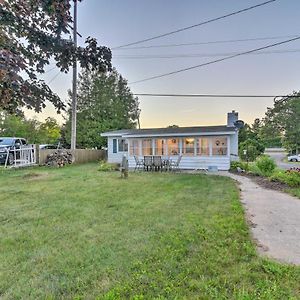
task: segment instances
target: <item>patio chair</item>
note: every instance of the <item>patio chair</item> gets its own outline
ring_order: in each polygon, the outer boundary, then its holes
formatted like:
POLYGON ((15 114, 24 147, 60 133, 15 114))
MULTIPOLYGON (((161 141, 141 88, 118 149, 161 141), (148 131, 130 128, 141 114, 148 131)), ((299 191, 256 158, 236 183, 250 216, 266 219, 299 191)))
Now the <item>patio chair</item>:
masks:
POLYGON ((153 160, 152 156, 144 156, 144 165, 143 163, 144 167, 145 168, 143 169, 148 171, 149 169, 152 170, 153 166, 153 160))
POLYGON ((139 170, 141 168, 143 168, 144 164, 144 163, 143 159, 139 159, 138 156, 134 155, 135 163, 136 163, 134 171, 139 170))
POLYGON ((179 155, 177 161, 170 161, 170 165, 169 165, 171 170, 174 171, 180 171, 180 170, 179 166, 182 158, 182 155, 179 155))
POLYGON ((162 169, 163 165, 161 156, 153 156, 153 167, 155 171, 161 170, 162 172, 162 169))

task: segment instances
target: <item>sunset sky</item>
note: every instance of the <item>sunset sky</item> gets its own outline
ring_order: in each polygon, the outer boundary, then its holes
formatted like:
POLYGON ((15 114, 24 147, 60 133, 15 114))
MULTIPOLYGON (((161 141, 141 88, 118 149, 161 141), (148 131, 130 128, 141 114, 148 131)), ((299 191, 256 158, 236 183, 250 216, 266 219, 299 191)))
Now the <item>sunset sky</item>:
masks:
MULTIPOLYGON (((300 0, 278 0, 267 5, 209 24, 131 47, 113 50, 113 66, 130 82, 200 64, 238 52, 242 52, 289 39, 299 34, 299 22, 300 0), (224 43, 214 43, 189 46, 165 47, 171 44, 215 42, 242 39, 257 39, 251 41, 224 43), (163 45, 164 47, 142 48, 139 47, 163 45), (214 56, 221 53, 224 56, 214 56)), ((163 0, 113 0, 85 0, 78 4, 78 31, 83 37, 77 41, 82 45, 86 36, 96 37, 99 43, 111 48, 171 31, 188 26, 263 2, 256 0, 209 0, 163 0)), ((247 94, 278 95, 287 94, 299 89, 300 69, 300 40, 266 50, 268 53, 242 56, 226 61, 162 78, 135 84, 128 84, 134 93, 221 94, 247 94), (292 52, 283 52, 278 50, 297 50, 292 52)), ((233 99, 227 98, 160 98, 140 97, 141 127, 163 127, 173 124, 183 126, 224 124, 226 120, 226 112, 233 110, 238 111, 242 120, 252 123, 255 117, 263 117, 267 107, 272 106, 273 98, 237 98, 233 99)), ((42 77, 63 100, 67 100, 67 91, 71 86, 71 75, 58 74, 58 69, 51 70, 54 65, 50 65, 46 74, 42 77)), ((50 107, 37 117, 41 119, 48 115, 57 117, 54 110, 50 107)), ((34 116, 31 112, 27 116, 34 116)))

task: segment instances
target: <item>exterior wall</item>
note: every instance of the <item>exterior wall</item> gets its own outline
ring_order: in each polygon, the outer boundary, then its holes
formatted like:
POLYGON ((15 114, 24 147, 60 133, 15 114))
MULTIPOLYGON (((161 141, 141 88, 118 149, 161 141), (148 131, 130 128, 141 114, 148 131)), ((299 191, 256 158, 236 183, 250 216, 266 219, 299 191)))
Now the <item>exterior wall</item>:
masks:
MULTIPOLYGON (((220 157, 215 156, 211 157, 207 156, 199 156, 187 157, 183 156, 180 163, 180 168, 183 169, 206 169, 210 166, 215 166, 220 170, 228 170, 230 167, 230 159, 228 156, 220 157)), ((134 168, 135 166, 135 162, 134 157, 130 156, 128 157, 129 167, 130 168, 134 168)), ((177 161, 178 157, 179 156, 174 156, 170 158, 174 161, 177 161)), ((142 158, 142 156, 139 157, 142 158)))
POLYGON ((108 160, 109 163, 121 163, 123 155, 126 154, 126 155, 129 153, 125 152, 119 152, 118 149, 118 142, 117 145, 117 153, 113 153, 113 139, 122 139, 122 137, 108 137, 108 148, 107 152, 108 160))
POLYGON ((235 135, 231 135, 230 140, 230 153, 231 159, 232 161, 236 161, 239 160, 238 151, 238 130, 235 135))

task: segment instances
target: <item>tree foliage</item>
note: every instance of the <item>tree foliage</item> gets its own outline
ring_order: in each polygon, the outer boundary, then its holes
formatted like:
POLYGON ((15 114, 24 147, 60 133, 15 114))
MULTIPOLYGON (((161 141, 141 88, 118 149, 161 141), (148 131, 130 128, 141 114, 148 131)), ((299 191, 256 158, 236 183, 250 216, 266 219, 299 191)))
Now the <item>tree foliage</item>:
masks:
POLYGON ((44 73, 45 66, 49 65, 50 60, 54 60, 61 72, 67 73, 76 57, 81 67, 92 70, 99 70, 104 71, 111 68, 111 53, 108 48, 97 45, 97 41, 93 38, 89 37, 85 41, 86 47, 75 47, 69 36, 73 22, 70 11, 71 5, 71 0, 0 0, 0 7, 1 22, 0 33, 0 108, 13 112, 18 108, 25 106, 39 112, 45 107, 46 100, 49 100, 56 108, 59 111, 64 108, 64 104, 60 99, 49 87, 43 80, 38 79, 38 75, 44 73))
POLYGON ((300 151, 300 93, 295 91, 292 95, 278 99, 274 99, 274 107, 268 108, 265 116, 264 121, 268 129, 268 132, 280 132, 283 137, 283 143, 286 148, 290 151, 300 151))
POLYGON ((2 111, 0 113, 0 136, 4 136, 19 137, 25 138, 29 143, 40 144, 53 144, 57 143, 60 137, 60 132, 61 130, 59 125, 55 119, 50 117, 45 120, 45 122, 40 122, 35 119, 27 119, 22 115, 12 115, 6 112, 2 111))
MULTIPOLYGON (((88 70, 84 71, 79 77, 78 92, 77 133, 77 147, 81 148, 100 147, 106 145, 106 139, 100 136, 100 133, 111 130, 128 129, 136 127, 140 112, 138 98, 133 96, 127 84, 127 81, 114 69, 109 72, 92 72, 88 70)), ((64 129, 64 136, 68 145, 70 144, 71 116, 70 111, 64 129)))

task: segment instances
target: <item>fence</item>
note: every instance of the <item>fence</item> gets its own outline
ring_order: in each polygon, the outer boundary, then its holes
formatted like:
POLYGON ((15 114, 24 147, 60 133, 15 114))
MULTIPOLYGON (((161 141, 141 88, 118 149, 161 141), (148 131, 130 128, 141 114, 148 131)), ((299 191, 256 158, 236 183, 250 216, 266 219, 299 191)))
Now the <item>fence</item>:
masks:
POLYGON ((31 166, 36 164, 36 145, 26 145, 19 148, 13 147, 15 148, 11 149, 7 150, 7 156, 5 162, 5 167, 11 167, 15 168, 20 167, 31 166))
MULTIPOLYGON (((75 152, 75 163, 84 163, 91 162, 99 160, 106 159, 106 151, 104 150, 84 149, 76 149, 75 152)), ((41 149, 39 150, 38 159, 39 165, 44 165, 46 161, 48 155, 56 151, 58 151, 54 149, 41 149)))

